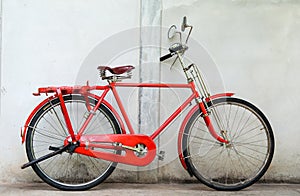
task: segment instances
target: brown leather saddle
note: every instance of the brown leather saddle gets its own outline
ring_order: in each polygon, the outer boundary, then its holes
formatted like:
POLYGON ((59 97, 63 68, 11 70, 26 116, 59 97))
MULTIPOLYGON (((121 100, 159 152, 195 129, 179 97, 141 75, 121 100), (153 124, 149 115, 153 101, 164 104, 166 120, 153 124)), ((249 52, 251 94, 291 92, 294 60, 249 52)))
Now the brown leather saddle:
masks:
POLYGON ((112 68, 108 66, 100 66, 99 65, 98 70, 102 71, 106 71, 107 70, 111 73, 117 75, 119 75, 130 72, 131 71, 134 69, 134 66, 130 65, 125 65, 127 66, 120 66, 112 68))

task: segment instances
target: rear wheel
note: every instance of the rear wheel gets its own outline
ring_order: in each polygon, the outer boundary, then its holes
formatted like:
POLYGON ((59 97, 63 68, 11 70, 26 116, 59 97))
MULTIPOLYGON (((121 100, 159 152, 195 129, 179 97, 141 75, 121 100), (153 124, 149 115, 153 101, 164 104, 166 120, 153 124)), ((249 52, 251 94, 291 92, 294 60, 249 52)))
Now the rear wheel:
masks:
POLYGON ((212 137, 209 132, 202 117, 200 110, 196 111, 189 120, 185 128, 182 141, 183 147, 183 155, 189 171, 200 181, 210 187, 219 190, 239 190, 248 187, 260 179, 268 169, 272 159, 274 151, 274 138, 271 126, 267 119, 259 109, 250 103, 240 99, 234 98, 221 98, 207 104, 211 112, 210 118, 217 132, 221 135, 221 131, 226 136, 231 143, 227 144, 221 143, 212 137))
MULTIPOLYGON (((106 179, 113 171, 116 165, 116 163, 74 153, 63 152, 63 153, 33 165, 32 168, 41 179, 50 185, 62 190, 85 190, 94 187, 106 179)), ((26 140, 26 150, 29 161, 31 161, 50 153, 54 151, 49 149, 49 147, 59 148, 64 145, 64 141, 69 134, 61 111, 59 99, 56 98, 48 102, 37 111, 29 125, 26 140)), ((85 131, 84 134, 120 134, 121 130, 118 122, 113 114, 106 105, 101 104, 85 131)), ((63 98, 69 114, 75 134, 76 134, 88 115, 86 104, 84 97, 80 95, 66 95, 63 98)), ((97 99, 89 98, 90 104, 93 108, 97 102, 97 99)), ((118 152, 112 150, 109 152, 118 153, 118 152)))

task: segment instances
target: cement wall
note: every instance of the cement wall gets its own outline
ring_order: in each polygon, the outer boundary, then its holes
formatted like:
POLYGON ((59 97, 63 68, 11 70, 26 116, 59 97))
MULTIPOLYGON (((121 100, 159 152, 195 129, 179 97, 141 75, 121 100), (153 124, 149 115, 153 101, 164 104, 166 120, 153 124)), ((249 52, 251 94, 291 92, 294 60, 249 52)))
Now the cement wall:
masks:
MULTIPOLYGON (((185 14, 188 18, 188 22, 194 25, 192 38, 202 46, 195 51, 192 46, 189 52, 195 56, 199 50, 199 65, 205 72, 214 92, 225 90, 236 92, 238 96, 253 102, 263 110, 270 120, 276 136, 276 149, 273 163, 264 178, 273 181, 300 182, 299 166, 300 162, 300 151, 297 145, 300 141, 298 122, 300 116, 298 99, 300 92, 298 87, 300 80, 298 76, 300 72, 299 63, 300 1, 283 1, 277 0, 255 1, 239 0, 231 1, 159 0, 148 2, 127 0, 123 1, 102 1, 92 0, 87 2, 82 0, 64 1, 2 0, 2 37, 1 60, 1 112, 0 125, 4 140, 0 144, 0 181, 17 182, 39 180, 31 169, 21 170, 20 165, 27 161, 23 146, 20 143, 19 131, 30 111, 42 98, 31 97, 31 93, 41 86, 82 84, 86 79, 94 83, 100 83, 96 69, 97 64, 105 63, 118 64, 131 63, 137 66, 132 81, 160 80, 162 82, 184 82, 177 66, 170 70, 168 66, 158 64, 156 55, 163 54, 168 44, 164 29, 172 24, 179 24, 185 14), (141 34, 140 28, 151 25, 157 26, 141 34), (152 49, 144 46, 159 43, 162 48, 152 49), (215 66, 218 70, 212 70, 210 64, 215 66), (148 36, 152 38, 149 42, 148 36)), ((191 179, 181 167, 176 155, 177 130, 180 123, 179 118, 157 142, 160 150, 167 151, 165 161, 156 161, 147 168, 138 168, 121 165, 109 180, 116 181, 143 181, 178 180, 191 179)), ((128 105, 135 104, 134 107, 127 107, 133 114, 129 117, 135 121, 134 126, 141 132, 147 132, 148 128, 160 123, 173 111, 174 106, 184 99, 184 92, 177 91, 156 93, 156 91, 142 92, 135 90, 122 92, 128 105), (153 98, 157 99, 155 106, 160 112, 151 109, 152 119, 145 121, 149 116, 147 105, 153 98), (147 111, 139 117, 138 111, 147 111), (162 99, 167 96, 174 98, 170 100, 162 99), (140 118, 142 118, 142 124, 138 124, 140 118)))
POLYGON ((172 1, 165 1, 163 17, 168 24, 170 19, 174 22, 180 18, 180 15, 187 15, 191 24, 195 24, 196 28, 193 35, 210 53, 217 65, 223 78, 226 89, 232 91, 236 92, 238 97, 242 97, 249 100, 259 106, 266 114, 270 120, 275 131, 276 143, 276 148, 274 160, 271 167, 266 175, 266 179, 295 181, 299 182, 299 154, 300 152, 297 146, 300 140, 298 121, 300 114, 297 109, 300 105, 297 101, 300 94, 299 87, 299 76, 300 70, 298 65, 300 62, 299 49, 300 13, 300 1, 241 1, 205 1, 186 1, 182 4, 178 0, 177 4, 172 1))

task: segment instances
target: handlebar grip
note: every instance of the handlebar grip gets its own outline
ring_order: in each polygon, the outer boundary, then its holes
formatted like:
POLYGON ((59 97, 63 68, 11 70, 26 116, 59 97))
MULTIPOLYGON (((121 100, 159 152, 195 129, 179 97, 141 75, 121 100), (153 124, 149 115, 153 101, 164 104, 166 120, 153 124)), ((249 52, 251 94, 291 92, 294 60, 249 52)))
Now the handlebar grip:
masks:
POLYGON ((171 53, 168 54, 161 57, 160 56, 160 60, 161 62, 167 59, 172 57, 174 55, 171 53))

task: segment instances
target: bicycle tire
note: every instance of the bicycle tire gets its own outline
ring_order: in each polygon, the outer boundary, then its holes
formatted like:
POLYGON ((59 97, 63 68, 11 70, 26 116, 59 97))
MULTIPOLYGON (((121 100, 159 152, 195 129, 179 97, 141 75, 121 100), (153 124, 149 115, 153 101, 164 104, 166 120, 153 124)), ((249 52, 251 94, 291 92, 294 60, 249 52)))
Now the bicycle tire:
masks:
MULTIPOLYGON (((103 182, 114 170, 117 164, 117 163, 107 161, 74 153, 72 154, 65 152, 31 166, 34 171, 43 181, 52 186, 61 190, 74 191, 80 191, 89 189, 103 182)), ((64 141, 68 134, 67 130, 60 107, 60 102, 58 98, 56 98, 44 104, 34 115, 28 127, 28 130, 26 138, 26 151, 29 162, 53 151, 49 151, 49 146, 57 147, 62 146, 64 141)), ((98 110, 83 134, 121 134, 121 129, 119 124, 114 115, 106 105, 101 104, 98 110)), ((75 94, 62 96, 68 110, 75 134, 81 126, 85 119, 88 112, 86 108, 85 100, 83 96, 75 94)), ((95 106, 97 99, 89 97, 90 106, 95 106)), ((112 151, 115 153, 121 153, 117 151, 112 151)))
POLYGON ((243 189, 251 185, 259 180, 264 175, 271 163, 275 148, 273 131, 269 122, 263 113, 256 107, 247 101, 235 98, 218 98, 207 104, 211 112, 210 117, 214 126, 217 131, 223 130, 227 131, 228 138, 230 142, 229 146, 219 142, 211 136, 203 120, 201 111, 197 110, 190 118, 184 130, 182 141, 182 148, 183 156, 189 172, 197 178, 202 183, 214 189, 224 191, 235 191, 243 189), (216 126, 217 119, 220 125, 216 126), (217 113, 219 119, 215 118, 217 113))

